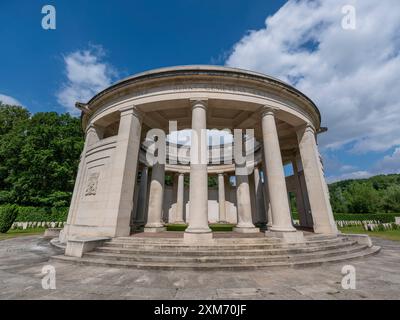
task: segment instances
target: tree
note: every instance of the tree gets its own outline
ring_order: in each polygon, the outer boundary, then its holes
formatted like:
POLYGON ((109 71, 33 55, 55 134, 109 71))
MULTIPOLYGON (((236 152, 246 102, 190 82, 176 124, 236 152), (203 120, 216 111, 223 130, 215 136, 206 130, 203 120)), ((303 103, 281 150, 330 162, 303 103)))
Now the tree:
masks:
POLYGON ((333 212, 338 213, 347 213, 348 211, 348 200, 343 193, 342 188, 341 189, 340 187, 335 189, 330 192, 330 200, 333 212))
POLYGON ((352 213, 372 213, 377 212, 378 205, 379 201, 379 195, 377 191, 373 187, 371 183, 361 183, 353 182, 349 187, 346 193, 345 197, 347 198, 349 211, 352 213))
POLYGON ((400 212, 400 186, 398 185, 391 185, 386 189, 383 197, 382 198, 382 205, 386 213, 387 212, 400 212))
MULTIPOLYGON (((79 158, 83 145, 83 138, 79 119, 66 114, 60 115, 54 112, 38 113, 29 118, 23 116, 24 112, 21 112, 22 116, 18 117, 19 121, 14 121, 11 127, 4 126, 0 130, 7 132, 0 137, 0 201, 27 205, 44 206, 63 206, 69 204, 77 169, 79 158)), ((2 106, 3 114, 9 114, 16 107, 2 106)))
POLYGON ((21 106, 15 106, 3 104, 0 100, 0 136, 7 134, 11 130, 12 130, 15 125, 21 122, 25 121, 29 119, 30 115, 29 111, 21 106))

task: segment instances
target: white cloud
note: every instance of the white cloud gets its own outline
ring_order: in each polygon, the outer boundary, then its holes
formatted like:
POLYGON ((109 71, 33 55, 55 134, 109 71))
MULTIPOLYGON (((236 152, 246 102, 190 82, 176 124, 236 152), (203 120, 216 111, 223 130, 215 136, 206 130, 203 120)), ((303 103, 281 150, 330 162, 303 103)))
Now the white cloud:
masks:
POLYGON ((350 179, 363 179, 368 178, 375 175, 368 171, 364 171, 360 170, 362 171, 357 171, 346 173, 340 175, 334 176, 328 176, 326 179, 328 183, 332 183, 338 181, 350 179))
POLYGON ((86 102, 97 93, 110 85, 113 79, 116 75, 116 71, 113 67, 102 60, 104 57, 104 51, 101 46, 91 46, 89 49, 76 51, 64 56, 67 80, 60 91, 57 94, 57 99, 58 103, 66 108, 71 114, 79 114, 79 110, 75 108, 75 102, 86 102))
POLYGON ((17 105, 22 106, 22 103, 20 102, 16 99, 10 96, 5 95, 1 94, 0 95, 0 102, 5 103, 3 104, 13 105, 17 105))
POLYGON ((400 147, 397 148, 396 147, 392 155, 388 155, 386 156, 375 165, 374 169, 376 172, 383 173, 400 173, 400 147))
MULTIPOLYGON (((400 101, 398 92, 400 85, 400 1, 394 0, 379 1, 373 0, 326 0, 304 1, 288 1, 278 12, 266 19, 266 27, 259 30, 251 31, 238 42, 226 62, 227 65, 258 71, 275 76, 294 85, 315 101, 321 111, 323 121, 329 128, 329 132, 321 136, 319 140, 322 147, 334 149, 349 143, 352 147, 351 152, 385 151, 400 144, 400 101), (343 15, 341 11, 343 5, 355 5, 357 22, 355 30, 346 30, 341 27, 343 15)), ((355 175, 366 174, 362 171, 355 171, 355 175)))

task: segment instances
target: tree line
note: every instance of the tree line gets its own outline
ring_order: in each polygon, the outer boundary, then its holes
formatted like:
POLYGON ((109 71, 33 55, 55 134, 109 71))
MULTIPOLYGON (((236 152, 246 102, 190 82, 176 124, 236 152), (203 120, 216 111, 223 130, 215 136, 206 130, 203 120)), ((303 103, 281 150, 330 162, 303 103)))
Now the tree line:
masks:
POLYGON ((400 213, 400 174, 389 174, 387 175, 378 175, 367 179, 347 180, 336 182, 329 185, 330 197, 332 208, 335 213, 389 213, 391 212, 400 213))

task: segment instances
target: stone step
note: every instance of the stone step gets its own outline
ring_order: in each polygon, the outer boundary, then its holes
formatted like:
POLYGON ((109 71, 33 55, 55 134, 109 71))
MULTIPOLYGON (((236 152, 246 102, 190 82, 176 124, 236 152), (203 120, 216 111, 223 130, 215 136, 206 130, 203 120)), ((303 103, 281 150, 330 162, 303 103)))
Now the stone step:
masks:
POLYGON ((191 249, 217 250, 221 249, 225 250, 234 249, 266 249, 281 248, 292 247, 294 248, 308 246, 317 246, 343 242, 347 241, 347 238, 338 238, 326 240, 321 240, 305 241, 304 243, 292 244, 288 244, 283 242, 269 243, 270 242, 262 243, 223 243, 215 242, 212 244, 205 243, 193 244, 189 244, 182 241, 178 243, 147 242, 136 242, 136 243, 121 241, 113 241, 105 242, 103 246, 106 247, 129 248, 140 248, 148 250, 165 249, 165 250, 172 249, 177 249, 181 250, 188 249, 193 250, 191 249))
MULTIPOLYGON (((170 244, 182 243, 184 242, 183 238, 163 238, 141 237, 119 237, 117 238, 113 238, 109 243, 127 243, 125 244, 134 243, 132 244, 141 243, 152 243, 156 244, 160 243, 165 244, 172 243, 170 244)), ((256 243, 281 243, 281 239, 277 238, 273 238, 262 236, 263 237, 241 238, 214 238, 213 242, 217 244, 236 244, 241 243, 245 244, 256 243)), ((307 242, 335 240, 339 239, 339 237, 332 235, 312 235, 305 237, 307 242)))
POLYGON ((236 255, 275 255, 289 253, 313 252, 327 250, 332 250, 351 246, 356 244, 355 240, 346 242, 342 241, 318 246, 289 246, 274 248, 244 248, 246 249, 240 248, 229 249, 221 248, 215 248, 211 250, 202 248, 183 247, 172 248, 158 248, 160 249, 137 247, 120 247, 104 246, 96 248, 94 251, 108 253, 119 253, 128 254, 166 255, 177 256, 188 255, 192 256, 219 255, 223 256, 236 255))
POLYGON ((168 270, 175 270, 179 269, 186 270, 247 270, 269 268, 296 267, 317 266, 325 263, 336 262, 364 257, 379 252, 380 247, 374 246, 360 251, 330 257, 310 259, 309 258, 290 261, 269 262, 255 263, 250 260, 244 264, 203 263, 190 263, 185 264, 172 262, 164 262, 160 263, 150 262, 125 261, 101 259, 94 259, 90 257, 76 258, 62 255, 52 257, 51 260, 57 261, 68 262, 83 265, 88 265, 110 267, 121 267, 143 269, 168 270))
POLYGON ((84 257, 89 257, 95 259, 102 259, 124 261, 151 262, 169 263, 173 262, 178 263, 218 263, 225 264, 232 263, 236 264, 257 263, 287 261, 295 261, 307 259, 314 259, 335 256, 353 253, 364 250, 368 246, 360 245, 356 245, 348 247, 333 250, 313 252, 309 253, 301 253, 280 255, 246 256, 237 255, 233 256, 207 256, 209 255, 201 256, 179 256, 161 255, 157 256, 153 255, 138 255, 113 253, 95 252, 90 252, 85 254, 84 257))
MULTIPOLYGON (((172 239, 166 238, 162 239, 150 238, 141 238, 127 239, 115 238, 111 240, 110 239, 110 243, 117 243, 134 244, 138 243, 163 244, 180 244, 185 242, 182 238, 172 239)), ((281 242, 281 240, 276 238, 270 238, 264 237, 262 238, 252 238, 230 239, 225 238, 219 239, 213 239, 213 243, 220 244, 236 244, 241 243, 245 244, 270 243, 272 244, 281 242)))

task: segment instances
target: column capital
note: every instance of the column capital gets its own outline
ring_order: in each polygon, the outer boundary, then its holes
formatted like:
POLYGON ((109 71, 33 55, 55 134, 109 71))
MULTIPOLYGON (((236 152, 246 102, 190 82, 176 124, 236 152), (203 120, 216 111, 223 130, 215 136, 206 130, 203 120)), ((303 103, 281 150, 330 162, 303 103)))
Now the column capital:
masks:
POLYGON ((310 123, 309 122, 304 124, 303 124, 295 128, 296 132, 298 133, 302 132, 309 131, 315 134, 318 131, 316 131, 314 126, 310 123))
POLYGON ((126 106, 119 109, 121 117, 126 115, 130 115, 132 114, 140 120, 142 120, 143 116, 143 112, 135 105, 128 105, 130 106, 126 106))
POLYGON ((263 117, 267 115, 275 115, 275 113, 280 109, 274 106, 264 105, 259 110, 261 116, 263 117))
POLYGON ((86 128, 86 129, 85 133, 88 134, 88 132, 94 130, 96 131, 98 128, 96 127, 98 126, 93 123, 90 123, 86 128))
POLYGON ((176 171, 175 173, 174 171, 174 176, 183 176, 186 174, 184 172, 176 171))
POLYGON ((208 98, 191 98, 189 99, 192 109, 197 108, 202 108, 206 110, 208 106, 208 98))

